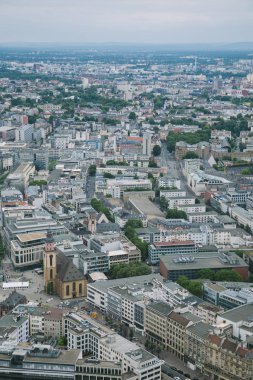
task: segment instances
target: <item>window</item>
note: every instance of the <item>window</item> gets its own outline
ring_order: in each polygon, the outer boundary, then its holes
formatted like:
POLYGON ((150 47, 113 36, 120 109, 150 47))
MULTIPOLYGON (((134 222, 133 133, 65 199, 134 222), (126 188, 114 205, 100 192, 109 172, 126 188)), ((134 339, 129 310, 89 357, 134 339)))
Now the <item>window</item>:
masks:
POLYGON ((79 284, 79 294, 82 294, 82 284, 79 284))
POLYGON ((69 285, 66 285, 66 295, 69 296, 70 290, 69 289, 69 285))
POLYGON ((75 292, 76 290, 76 284, 74 281, 72 284, 72 291, 75 292))
POLYGON ((50 255, 49 259, 50 261, 50 266, 53 266, 53 255, 50 255))
POLYGON ((50 269, 50 280, 54 279, 53 278, 53 269, 50 269))

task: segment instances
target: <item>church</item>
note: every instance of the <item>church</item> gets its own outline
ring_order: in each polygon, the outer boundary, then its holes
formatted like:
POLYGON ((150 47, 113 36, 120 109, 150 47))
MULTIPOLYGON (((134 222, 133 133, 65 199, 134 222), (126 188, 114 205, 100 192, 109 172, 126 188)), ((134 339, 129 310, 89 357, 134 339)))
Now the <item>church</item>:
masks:
POLYGON ((49 231, 46 238, 44 252, 44 272, 45 290, 49 293, 56 293, 62 300, 69 299, 80 297, 86 297, 87 293, 87 281, 85 277, 81 271, 74 265, 72 259, 67 257, 62 253, 57 251, 55 245, 54 239, 52 233, 49 231))

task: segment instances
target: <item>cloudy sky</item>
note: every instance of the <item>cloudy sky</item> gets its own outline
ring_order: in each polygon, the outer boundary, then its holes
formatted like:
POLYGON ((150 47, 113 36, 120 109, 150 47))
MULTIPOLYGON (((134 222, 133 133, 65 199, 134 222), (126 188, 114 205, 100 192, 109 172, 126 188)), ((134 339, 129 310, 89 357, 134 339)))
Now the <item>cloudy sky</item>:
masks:
POLYGON ((112 42, 179 43, 228 42, 241 42, 253 41, 253 0, 0 0, 0 43, 35 42, 59 42, 63 43, 112 42))

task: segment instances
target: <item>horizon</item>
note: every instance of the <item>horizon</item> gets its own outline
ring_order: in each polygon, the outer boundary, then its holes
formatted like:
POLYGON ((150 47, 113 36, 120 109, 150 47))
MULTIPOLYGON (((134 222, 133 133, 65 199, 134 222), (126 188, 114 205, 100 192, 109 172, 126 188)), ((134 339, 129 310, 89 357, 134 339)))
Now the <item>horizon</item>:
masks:
POLYGON ((41 2, 34 0, 0 0, 0 45, 13 44, 17 45, 30 44, 102 44, 156 44, 160 45, 181 44, 194 44, 241 43, 253 43, 253 30, 252 26, 253 12, 252 0, 243 0, 239 3, 235 0, 180 0, 176 2, 172 0, 123 0, 95 0, 91 3, 87 0, 45 0, 41 2))

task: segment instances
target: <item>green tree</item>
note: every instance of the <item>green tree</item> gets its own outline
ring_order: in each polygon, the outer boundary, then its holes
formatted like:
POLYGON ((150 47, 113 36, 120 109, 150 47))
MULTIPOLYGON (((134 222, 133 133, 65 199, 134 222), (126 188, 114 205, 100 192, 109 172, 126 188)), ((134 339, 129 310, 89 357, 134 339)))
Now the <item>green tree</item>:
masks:
POLYGON ((214 280, 215 276, 215 272, 213 270, 206 268, 201 269, 198 273, 198 278, 201 279, 207 279, 214 280))
POLYGON ((32 186, 38 186, 47 185, 47 181, 45 180, 33 180, 29 182, 29 185, 32 186))
POLYGON ((133 112, 130 112, 128 117, 129 119, 130 120, 135 121, 137 118, 136 113, 132 111, 133 112))
POLYGON ((157 168, 158 167, 156 162, 154 160, 150 160, 148 166, 149 167, 153 168, 157 168))
POLYGON ((198 159, 199 157, 195 152, 191 151, 187 152, 183 157, 183 159, 198 159))
POLYGON ((138 228, 142 228, 143 226, 143 224, 141 220, 132 218, 133 219, 129 219, 126 223, 124 227, 124 229, 125 231, 128 227, 135 228, 133 229, 138 228))
POLYGON ((168 203, 167 199, 163 196, 161 198, 160 196, 159 202, 160 206, 163 211, 167 209, 168 205, 168 203))
POLYGON ((120 264, 116 264, 111 266, 109 273, 110 278, 113 279, 131 277, 145 275, 151 274, 152 272, 151 268, 146 264, 142 262, 131 262, 133 263, 125 264, 127 263, 120 264))
POLYGON ((96 165, 90 165, 88 171, 89 175, 91 176, 95 176, 96 174, 96 165))
POLYGON ((154 145, 153 150, 153 155, 155 156, 159 156, 161 153, 161 147, 158 145, 154 145))
POLYGON ((98 212, 105 214, 105 215, 109 221, 114 222, 114 216, 112 216, 109 209, 103 205, 103 203, 99 200, 95 198, 92 198, 91 202, 91 206, 98 212))
POLYGON ((184 211, 175 209, 168 209, 166 215, 166 219, 185 219, 185 220, 187 219, 187 215, 184 211))
POLYGON ((58 344, 59 346, 66 347, 67 345, 67 338, 65 336, 61 336, 58 340, 58 344))
POLYGON ((215 276, 215 280, 218 281, 227 281, 236 282, 240 282, 243 280, 239 273, 232 269, 223 269, 216 272, 215 276))
POLYGON ((106 178, 110 179, 114 179, 116 177, 114 175, 108 172, 104 172, 104 173, 103 177, 106 178))

